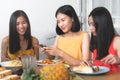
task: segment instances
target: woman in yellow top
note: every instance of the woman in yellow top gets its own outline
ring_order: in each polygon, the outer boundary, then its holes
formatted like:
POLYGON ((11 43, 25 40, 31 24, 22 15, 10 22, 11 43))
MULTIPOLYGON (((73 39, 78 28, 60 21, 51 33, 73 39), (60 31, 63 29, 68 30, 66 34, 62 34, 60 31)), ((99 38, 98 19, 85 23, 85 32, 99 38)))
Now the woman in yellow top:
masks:
POLYGON ((69 5, 63 5, 65 6, 61 6, 57 11, 55 15, 55 16, 57 20, 56 33, 57 31, 58 37, 57 35, 55 43, 54 45, 49 47, 45 47, 41 48, 42 51, 48 55, 48 54, 50 55, 57 56, 64 60, 66 62, 71 65, 78 65, 88 63, 88 60, 90 60, 91 54, 90 56, 89 50, 89 46, 90 38, 88 33, 86 32, 81 31, 81 26, 79 20, 75 11, 73 7, 69 5))
POLYGON ((9 59, 15 59, 20 57, 20 56, 25 54, 26 55, 33 55, 35 54, 37 58, 38 59, 39 59, 39 55, 38 54, 39 49, 35 46, 39 44, 39 43, 38 39, 32 36, 31 37, 31 32, 30 23, 28 17, 24 11, 20 10, 16 10, 11 16, 9 24, 9 36, 6 36, 4 39, 3 37, 1 50, 2 52, 1 51, 2 55, 2 61, 9 59))

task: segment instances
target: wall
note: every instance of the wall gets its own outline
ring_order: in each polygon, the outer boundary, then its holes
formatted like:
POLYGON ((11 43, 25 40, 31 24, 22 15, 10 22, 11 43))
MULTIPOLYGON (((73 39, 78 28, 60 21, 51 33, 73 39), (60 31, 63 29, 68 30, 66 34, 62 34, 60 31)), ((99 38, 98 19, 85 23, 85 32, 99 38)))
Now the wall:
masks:
POLYGON ((65 4, 69 4, 73 6, 75 9, 78 15, 79 13, 79 0, 2 0, 0 3, 0 50, 1 48, 1 44, 2 38, 6 36, 7 34, 8 36, 9 30, 9 20, 12 13, 16 10, 21 9, 19 10, 24 10, 27 14, 30 20, 31 25, 32 35, 38 38, 41 44, 42 43, 47 45, 51 45, 52 44, 54 40, 54 36, 56 35, 55 30, 56 20, 54 14, 55 16, 55 10, 56 12, 57 8, 65 4))

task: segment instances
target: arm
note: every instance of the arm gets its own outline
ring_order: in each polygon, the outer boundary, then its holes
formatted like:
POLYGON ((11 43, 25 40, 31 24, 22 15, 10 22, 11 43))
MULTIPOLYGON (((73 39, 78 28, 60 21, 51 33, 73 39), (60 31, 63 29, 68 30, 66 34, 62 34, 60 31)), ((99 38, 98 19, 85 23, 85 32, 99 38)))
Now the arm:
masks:
MULTIPOLYGON (((55 39, 55 41, 53 45, 55 47, 57 47, 57 41, 59 37, 58 34, 55 39)), ((51 59, 55 59, 55 56, 53 55, 46 54, 48 55, 47 58, 51 59)), ((47 52, 46 51, 46 53, 47 53, 47 52)))
POLYGON ((54 46, 50 46, 52 47, 45 47, 45 51, 50 55, 54 56, 58 56, 64 59, 64 61, 67 61, 69 65, 80 65, 80 61, 82 61, 77 59, 75 58, 74 58, 63 51, 58 48, 54 46))
POLYGON ((114 49, 116 50, 118 57, 116 57, 116 62, 114 62, 120 64, 120 36, 116 36, 118 37, 115 37, 114 42, 114 49))
POLYGON ((71 56, 67 54, 63 51, 57 48, 57 43, 59 36, 57 36, 54 44, 54 47, 50 47, 53 49, 50 49, 54 51, 50 53, 56 53, 54 54, 53 55, 61 57, 71 65, 79 65, 80 64, 80 60, 76 59, 71 56), (56 54, 57 53, 59 54, 56 54))
POLYGON ((8 36, 4 38, 3 38, 1 46, 1 61, 4 61, 9 59, 7 55, 8 46, 9 44, 9 40, 8 36))
POLYGON ((39 60, 39 47, 35 46, 40 44, 39 43, 39 42, 37 38, 33 37, 34 41, 33 39, 34 43, 33 41, 33 47, 37 60, 39 60))
MULTIPOLYGON (((84 56, 82 57, 84 61, 87 61, 91 59, 91 55, 89 50, 89 46, 90 46, 90 37, 89 34, 87 32, 83 35, 83 40, 82 40, 82 55, 84 56)), ((73 58, 73 57, 66 54, 64 55, 65 58, 64 59, 66 59, 66 61, 70 61, 73 65, 78 65, 84 62, 80 60, 73 58), (66 56, 66 57, 65 56, 66 56), (68 57, 68 58, 67 58, 68 57), (68 59, 68 60, 67 60, 68 59)))
POLYGON ((101 61, 106 62, 110 64, 117 64, 115 63, 120 64, 120 37, 118 36, 114 38, 113 47, 117 53, 118 56, 116 56, 112 54, 110 54, 101 60, 101 61))
MULTIPOLYGON (((79 65, 83 63, 85 63, 81 60, 72 57, 72 56, 69 55, 63 51, 59 49, 56 46, 53 46, 53 47, 47 47, 46 50, 50 55, 59 56, 62 57, 64 60, 67 61, 70 65, 79 65)), ((84 42, 83 42, 84 45, 82 46, 82 51, 84 49, 84 53, 86 53, 86 54, 84 54, 84 58, 85 60, 88 60, 90 56, 89 56, 89 39, 90 39, 89 35, 85 34, 83 40, 84 40, 84 42), (85 41, 85 39, 88 39, 85 41), (88 50, 86 51, 86 49, 88 50), (85 57, 85 56, 87 56, 85 57), (88 42, 87 41, 88 41, 88 42), (87 53, 86 52, 87 52, 87 53), (88 54, 88 55, 87 54, 88 54)), ((55 43, 57 45, 57 37, 55 43)))
POLYGON ((83 37, 82 48, 83 60, 87 61, 90 60, 92 55, 91 54, 89 49, 90 45, 90 37, 88 33, 86 32, 83 37))

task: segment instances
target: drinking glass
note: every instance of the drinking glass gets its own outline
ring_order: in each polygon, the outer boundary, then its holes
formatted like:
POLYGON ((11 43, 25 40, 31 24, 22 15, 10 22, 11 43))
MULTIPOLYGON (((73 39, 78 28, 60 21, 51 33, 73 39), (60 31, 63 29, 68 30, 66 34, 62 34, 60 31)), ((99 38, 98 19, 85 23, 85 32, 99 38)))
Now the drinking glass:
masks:
POLYGON ((21 58, 22 63, 23 71, 27 69, 36 67, 36 56, 34 55, 23 55, 21 58))

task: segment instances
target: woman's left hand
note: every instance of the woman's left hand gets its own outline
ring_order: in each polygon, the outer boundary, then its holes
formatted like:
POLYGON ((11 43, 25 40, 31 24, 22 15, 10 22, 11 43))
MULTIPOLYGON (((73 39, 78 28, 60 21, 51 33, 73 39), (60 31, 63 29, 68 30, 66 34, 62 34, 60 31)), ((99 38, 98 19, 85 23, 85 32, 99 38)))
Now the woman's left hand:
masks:
POLYGON ((118 63, 116 64, 120 63, 120 58, 114 55, 110 54, 109 55, 105 57, 102 59, 100 60, 103 62, 111 64, 115 64, 118 63))

